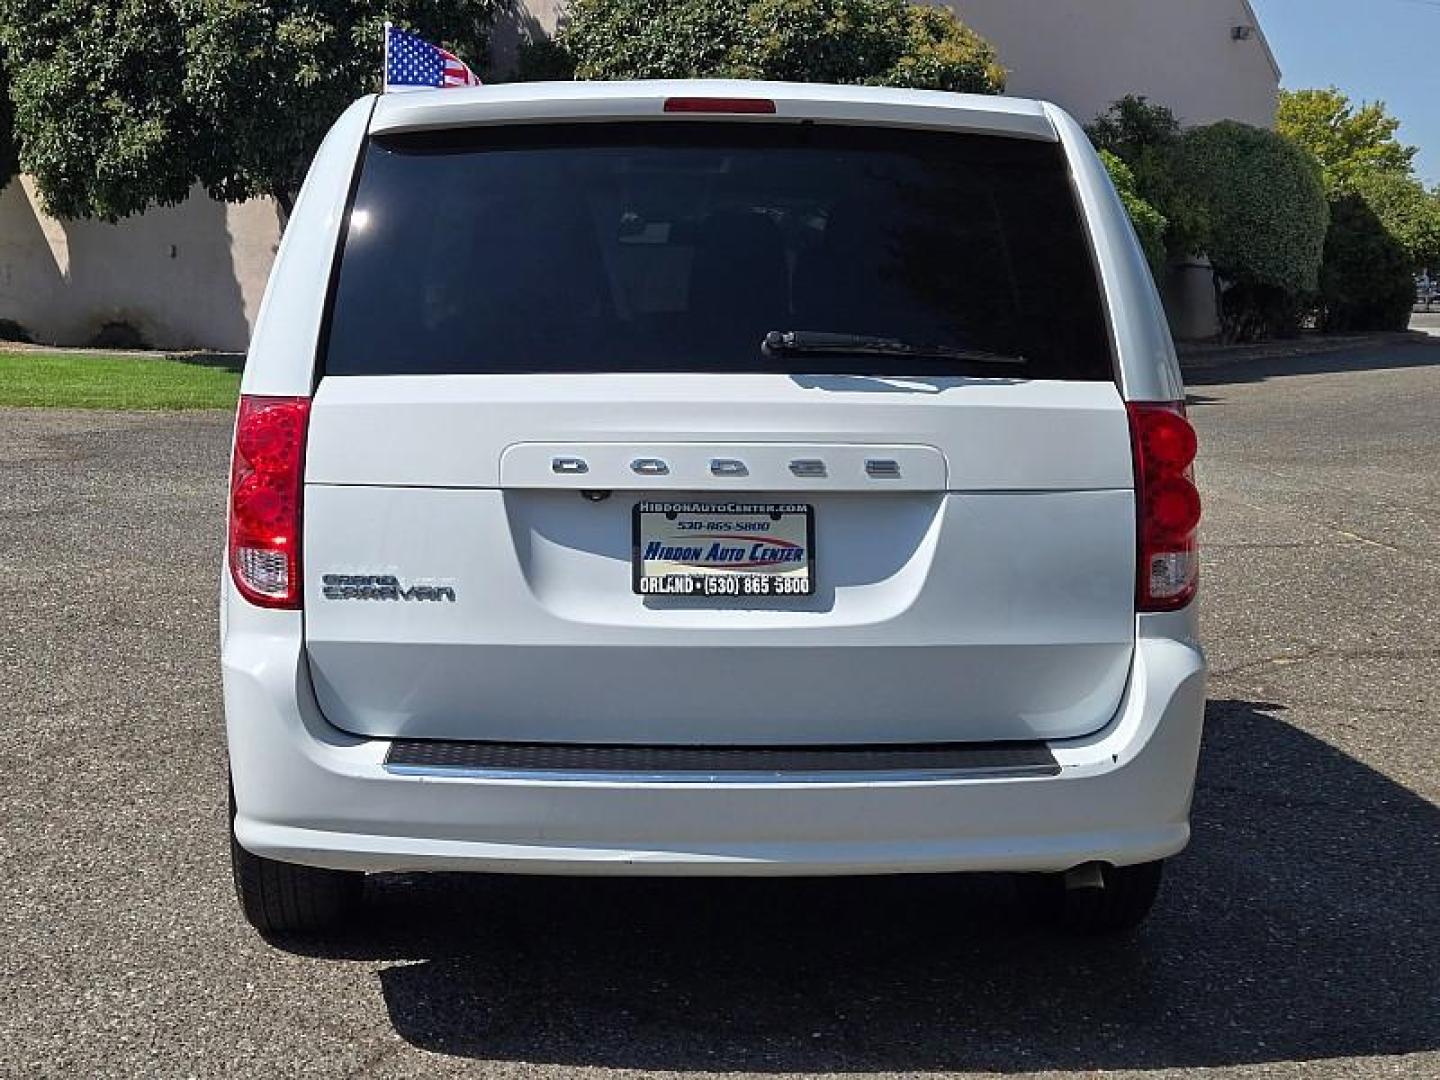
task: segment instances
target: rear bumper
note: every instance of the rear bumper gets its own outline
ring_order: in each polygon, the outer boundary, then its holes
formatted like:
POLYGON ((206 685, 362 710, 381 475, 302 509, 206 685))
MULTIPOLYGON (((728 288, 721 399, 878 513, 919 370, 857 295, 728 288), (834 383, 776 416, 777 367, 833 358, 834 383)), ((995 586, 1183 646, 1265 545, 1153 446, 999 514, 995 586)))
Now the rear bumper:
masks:
MULTIPOLYGON (((245 848, 262 856, 316 866, 382 871, 473 870, 546 874, 711 875, 885 874, 948 871, 1057 871, 1097 859, 1119 866, 1173 855, 1188 842, 1187 822, 1203 717, 1205 664, 1200 648, 1182 637, 1148 636, 1144 617, 1126 696, 1110 724, 1093 736, 1049 744, 1060 771, 1050 776, 784 782, 654 782, 643 778, 544 779, 401 775, 385 768, 388 740, 357 738, 329 726, 314 703, 298 632, 299 613, 246 611, 244 632, 231 624, 222 651, 228 739, 237 802, 236 836, 245 848)), ((1148 633, 1191 626, 1190 619, 1163 616, 1149 625, 1148 633)))

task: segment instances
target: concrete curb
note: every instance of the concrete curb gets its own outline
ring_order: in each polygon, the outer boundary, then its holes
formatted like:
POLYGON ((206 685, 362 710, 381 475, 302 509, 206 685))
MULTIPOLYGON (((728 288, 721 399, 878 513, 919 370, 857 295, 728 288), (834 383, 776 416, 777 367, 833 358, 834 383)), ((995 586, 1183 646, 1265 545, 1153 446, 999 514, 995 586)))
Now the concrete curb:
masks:
POLYGON ((213 366, 242 366, 246 354, 213 350, 153 349, 136 350, 130 349, 64 346, 54 346, 36 343, 0 340, 0 352, 23 354, 27 353, 131 359, 167 360, 213 366))

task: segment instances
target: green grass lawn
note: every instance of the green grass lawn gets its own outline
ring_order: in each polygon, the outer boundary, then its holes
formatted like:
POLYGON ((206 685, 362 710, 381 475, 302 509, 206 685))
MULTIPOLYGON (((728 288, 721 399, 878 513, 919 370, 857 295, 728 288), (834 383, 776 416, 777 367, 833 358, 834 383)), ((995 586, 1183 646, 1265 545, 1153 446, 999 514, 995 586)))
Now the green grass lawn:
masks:
POLYGON ((164 358, 106 356, 101 354, 28 352, 0 352, 0 405, 137 410, 161 410, 234 408, 238 393, 240 374, 231 367, 164 358))

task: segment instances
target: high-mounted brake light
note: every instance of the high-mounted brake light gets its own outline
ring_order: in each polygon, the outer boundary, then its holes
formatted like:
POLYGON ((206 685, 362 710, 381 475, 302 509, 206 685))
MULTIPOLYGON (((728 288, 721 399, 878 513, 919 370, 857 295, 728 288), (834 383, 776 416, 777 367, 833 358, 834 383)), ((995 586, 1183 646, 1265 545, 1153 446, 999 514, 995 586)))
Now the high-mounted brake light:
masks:
POLYGON ((1198 554, 1197 531, 1201 516, 1201 503, 1192 468, 1197 451, 1197 437, 1185 414, 1183 402, 1131 402, 1128 406, 1134 460, 1137 512, 1137 608, 1141 611, 1172 611, 1185 607, 1194 597, 1198 582, 1198 554))
POLYGON ((303 461, 310 401, 299 397, 264 397, 245 395, 240 400, 236 423, 230 489, 228 556, 233 579, 239 592, 252 603, 264 607, 297 609, 301 606, 300 539, 303 461))
POLYGON ((670 113, 770 114, 777 113, 774 100, 753 98, 697 97, 670 97, 664 101, 664 111, 670 113))

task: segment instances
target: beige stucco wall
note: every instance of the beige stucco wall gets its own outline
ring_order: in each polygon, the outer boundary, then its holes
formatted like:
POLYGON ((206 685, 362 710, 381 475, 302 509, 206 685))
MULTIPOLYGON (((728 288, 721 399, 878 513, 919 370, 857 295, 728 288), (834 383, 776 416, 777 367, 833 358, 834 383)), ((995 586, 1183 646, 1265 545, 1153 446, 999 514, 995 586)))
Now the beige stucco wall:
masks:
POLYGON ((1280 74, 1248 0, 953 0, 947 5, 996 46, 1002 63, 1010 72, 1008 93, 1055 101, 1085 123, 1126 93, 1139 93, 1171 108, 1187 126, 1231 118, 1262 126, 1273 125, 1280 74), (1247 40, 1237 40, 1231 35, 1234 27, 1253 28, 1247 40))
POLYGON ((90 221, 59 221, 44 214, 30 179, 21 177, 0 193, 0 316, 20 323, 40 342, 83 345, 107 321, 122 320, 135 325, 150 344, 166 349, 206 348, 244 350, 279 238, 279 219, 274 205, 263 199, 232 205, 215 202, 198 191, 180 207, 158 208, 113 224, 90 221))

